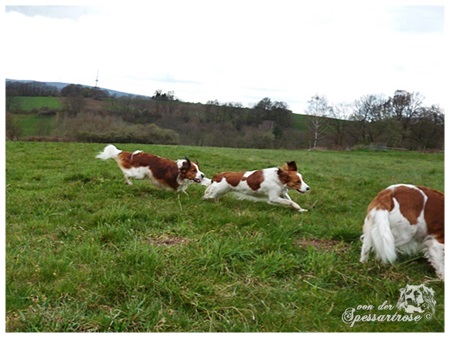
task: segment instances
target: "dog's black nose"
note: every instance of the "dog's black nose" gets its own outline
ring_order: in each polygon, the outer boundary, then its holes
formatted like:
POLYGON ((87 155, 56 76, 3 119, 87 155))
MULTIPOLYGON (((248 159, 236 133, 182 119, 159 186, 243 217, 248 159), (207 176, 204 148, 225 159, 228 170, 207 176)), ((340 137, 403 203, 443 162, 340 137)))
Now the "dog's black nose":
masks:
POLYGON ((203 173, 201 176, 202 180, 205 176, 203 173))
POLYGON ((306 191, 309 191, 310 189, 310 187, 308 187, 307 186, 306 191))

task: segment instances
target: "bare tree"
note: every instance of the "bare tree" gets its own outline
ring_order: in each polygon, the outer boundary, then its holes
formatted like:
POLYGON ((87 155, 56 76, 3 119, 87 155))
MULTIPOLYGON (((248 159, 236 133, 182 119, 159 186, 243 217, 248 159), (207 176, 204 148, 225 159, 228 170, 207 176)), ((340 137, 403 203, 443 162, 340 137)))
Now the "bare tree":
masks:
POLYGON ((325 96, 314 95, 308 102, 308 105, 304 112, 309 115, 308 122, 308 127, 312 134, 312 149, 316 149, 326 130, 328 122, 327 118, 332 109, 329 105, 327 100, 325 96))

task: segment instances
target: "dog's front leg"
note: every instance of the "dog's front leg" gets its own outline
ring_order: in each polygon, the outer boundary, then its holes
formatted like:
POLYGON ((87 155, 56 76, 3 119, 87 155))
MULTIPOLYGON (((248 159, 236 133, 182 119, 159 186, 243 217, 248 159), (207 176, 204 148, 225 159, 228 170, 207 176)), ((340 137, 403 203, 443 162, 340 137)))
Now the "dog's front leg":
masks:
POLYGON ((360 237, 363 243, 362 245, 361 252, 360 262, 363 263, 367 262, 368 260, 369 254, 372 248, 372 243, 371 236, 370 232, 368 232, 366 233, 360 237))
POLYGON ((298 206, 298 210, 297 208, 293 208, 299 211, 300 212, 306 212, 309 210, 301 208, 297 203, 293 202, 288 193, 288 192, 287 190, 284 194, 284 198, 290 201, 294 204, 298 206))
POLYGON ((282 191, 281 197, 290 201, 291 201, 291 199, 289 195, 287 190, 283 192, 282 191))
POLYGON ((126 175, 124 176, 126 184, 129 185, 133 185, 133 183, 130 179, 130 177, 129 177, 126 175))
POLYGON ((269 199, 268 203, 271 204, 281 205, 289 207, 294 209, 300 212, 304 212, 308 210, 304 209, 302 209, 298 204, 293 201, 289 199, 282 198, 282 197, 277 196, 275 197, 269 197, 269 199))

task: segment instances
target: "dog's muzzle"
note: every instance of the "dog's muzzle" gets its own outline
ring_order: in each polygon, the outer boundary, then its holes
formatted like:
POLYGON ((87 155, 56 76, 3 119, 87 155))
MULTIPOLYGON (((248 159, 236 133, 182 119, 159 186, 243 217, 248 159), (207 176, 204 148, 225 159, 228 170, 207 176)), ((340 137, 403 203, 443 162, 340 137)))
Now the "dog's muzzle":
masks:
POLYGON ((308 188, 307 186, 303 192, 301 189, 296 189, 299 193, 304 194, 308 192, 309 192, 310 188, 308 185, 308 188))
POLYGON ((203 173, 201 176, 201 178, 195 178, 192 180, 196 183, 201 183, 203 180, 205 176, 203 173))

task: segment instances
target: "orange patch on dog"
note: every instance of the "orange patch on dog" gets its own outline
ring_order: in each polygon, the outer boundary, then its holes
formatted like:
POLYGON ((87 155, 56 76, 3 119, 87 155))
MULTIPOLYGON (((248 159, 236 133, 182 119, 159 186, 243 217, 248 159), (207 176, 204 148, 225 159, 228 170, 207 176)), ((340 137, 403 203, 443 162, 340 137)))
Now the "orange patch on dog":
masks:
POLYGON ((369 204, 368 211, 369 211, 373 208, 391 211, 394 207, 393 199, 396 199, 399 204, 401 214, 408 220, 410 224, 417 224, 417 220, 421 213, 424 205, 424 198, 421 192, 415 189, 403 186, 399 186, 394 189, 388 189, 381 191, 373 201, 369 204))
POLYGON ((410 224, 417 224, 420 215, 424 207, 424 197, 422 193, 418 190, 409 188, 409 187, 400 186, 395 189, 393 196, 398 202, 400 206, 400 211, 404 217, 408 220, 410 224))
POLYGON ((242 172, 221 172, 223 173, 216 174, 212 179, 213 182, 219 182, 223 180, 224 178, 227 182, 227 183, 234 187, 236 187, 241 181, 243 177, 244 173, 242 172))
POLYGON ((239 183, 243 181, 247 181, 247 183, 251 189, 255 191, 259 189, 264 178, 262 170, 257 170, 250 175, 246 177, 244 177, 245 172, 223 172, 215 175, 212 180, 214 182, 219 182, 225 179, 228 184, 234 187, 240 184, 239 183))
POLYGON ((425 220, 427 224, 428 229, 428 233, 433 235, 438 242, 443 243, 445 239, 444 214, 444 194, 436 190, 428 188, 421 186, 418 187, 425 192, 428 197, 425 208, 424 213, 425 220))
POLYGON ((264 176, 262 170, 258 170, 256 171, 247 177, 242 179, 247 181, 247 183, 252 190, 257 191, 260 187, 264 179, 264 176))
POLYGON ((369 205, 367 209, 368 212, 374 208, 382 210, 386 210, 390 211, 393 209, 394 205, 392 198, 392 191, 389 189, 385 189, 378 193, 378 194, 375 198, 369 205))

